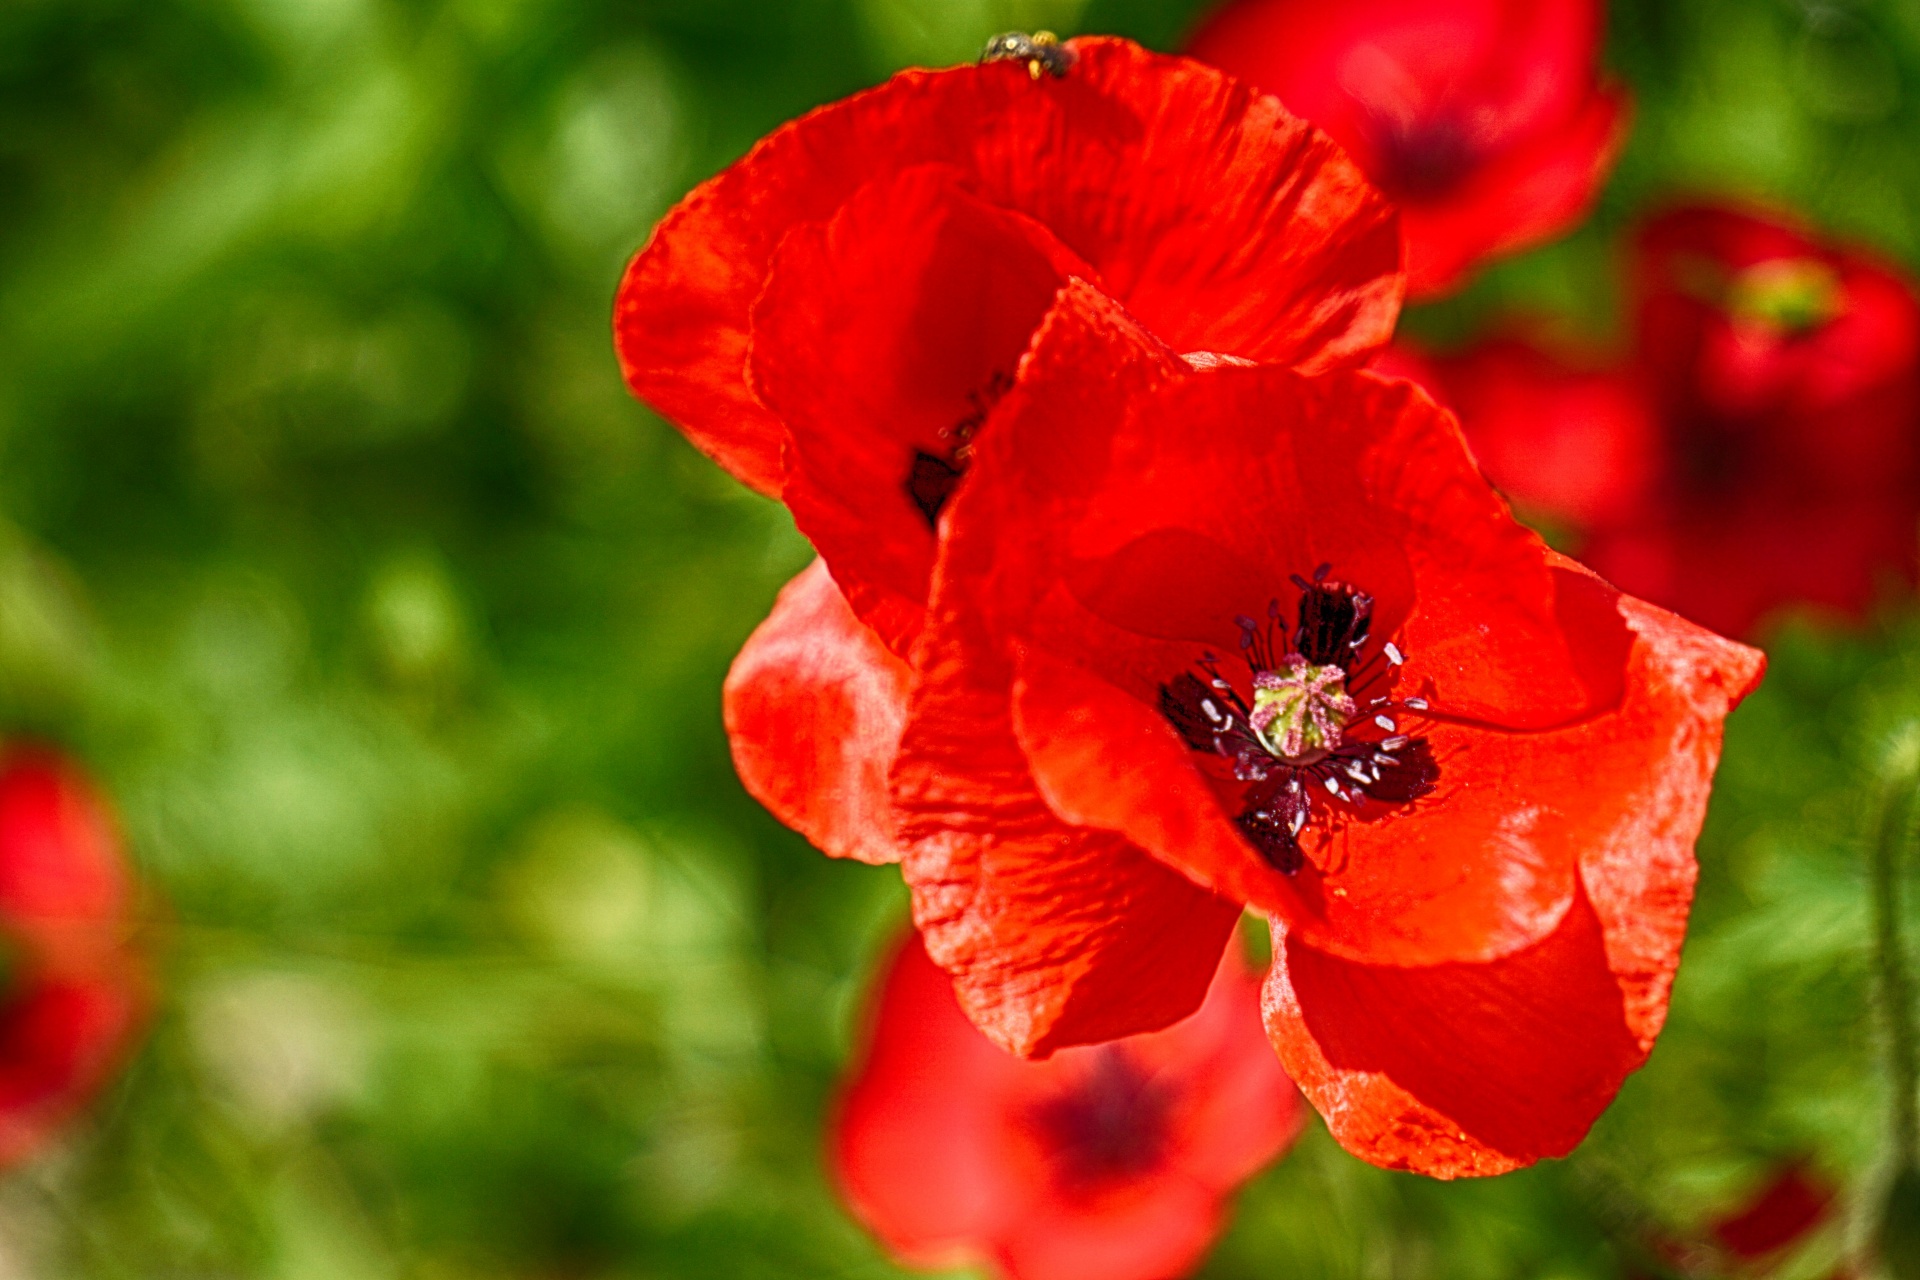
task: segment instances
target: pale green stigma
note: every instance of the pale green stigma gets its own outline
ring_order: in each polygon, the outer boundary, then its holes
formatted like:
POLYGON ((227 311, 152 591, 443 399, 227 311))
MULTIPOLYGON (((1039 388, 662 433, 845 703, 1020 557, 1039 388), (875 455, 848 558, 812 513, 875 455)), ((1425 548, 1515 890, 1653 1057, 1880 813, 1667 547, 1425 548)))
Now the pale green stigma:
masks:
POLYGON ((1283 669, 1258 672, 1255 678, 1251 726, 1263 746, 1277 757, 1291 764, 1310 763, 1327 755, 1339 744, 1343 730, 1356 711, 1356 704, 1345 688, 1346 671, 1338 665, 1313 665, 1297 654, 1287 657, 1283 669))

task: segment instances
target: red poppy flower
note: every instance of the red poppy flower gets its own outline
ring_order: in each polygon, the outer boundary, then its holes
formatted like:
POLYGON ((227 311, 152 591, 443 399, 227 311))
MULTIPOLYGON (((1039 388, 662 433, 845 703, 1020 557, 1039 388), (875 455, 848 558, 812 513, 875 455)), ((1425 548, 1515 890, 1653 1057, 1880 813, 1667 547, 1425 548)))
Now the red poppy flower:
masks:
POLYGON ((1308 0, 1232 0, 1205 22, 1188 45, 1192 55, 1271 90, 1292 110, 1328 131, 1401 208, 1409 292, 1417 298, 1448 291, 1481 261, 1536 245, 1573 227, 1589 208, 1625 136, 1627 117, 1625 91, 1598 83, 1594 68, 1605 16, 1600 0, 1369 0, 1336 4, 1308 0))
POLYGON ((1092 290, 1069 286, 979 443, 971 476, 955 496, 893 783, 919 919, 976 1023, 1014 1049, 1042 1052, 1153 1009, 1163 1016, 1204 987, 1239 902, 1270 916, 1277 946, 1265 1010, 1283 1062, 1344 1145, 1373 1162, 1443 1175, 1495 1172, 1569 1150, 1648 1051, 1662 1021, 1691 895, 1693 855, 1726 713, 1759 679, 1761 656, 1612 590, 1520 528, 1476 471, 1452 420, 1408 384, 1353 372, 1308 379, 1280 367, 1192 369, 1092 290), (1228 906, 1168 893, 1167 867, 1228 906))
POLYGON ((1653 411, 1640 380, 1629 369, 1594 358, 1569 357, 1550 352, 1515 334, 1484 341, 1458 354, 1430 354, 1399 342, 1374 362, 1376 372, 1417 380, 1436 400, 1454 412, 1484 474, 1529 520, 1564 531, 1576 544, 1581 531, 1637 515, 1661 476, 1664 456, 1653 411))
MULTIPOLYGON (((1834 1219, 1838 1191, 1802 1161, 1781 1165, 1737 1206, 1709 1220, 1691 1240, 1660 1234, 1649 1240, 1647 1248, 1682 1274, 1690 1276, 1753 1276, 1771 1274, 1795 1262, 1801 1246, 1834 1219)), ((1852 1280, 1853 1270, 1844 1263, 1829 1274, 1827 1280, 1852 1280)))
POLYGON ((128 1045, 143 1008, 144 984, 126 949, 130 891, 113 824, 87 782, 69 765, 45 752, 15 748, 0 752, 0 934, 6 949, 6 995, 0 999, 0 1164, 12 1164, 31 1154, 102 1085, 128 1045))
MULTIPOLYGON (((1013 62, 911 73, 782 128, 671 212, 629 269, 615 310, 616 338, 629 384, 739 478, 786 501, 822 560, 789 586, 728 677, 725 713, 737 765, 748 790, 829 853, 879 862, 901 857, 885 781, 906 714, 907 658, 922 626, 942 510, 1043 316, 1065 283, 1117 299, 1173 348, 1322 369, 1361 362, 1391 333, 1400 295, 1394 215, 1334 144, 1261 95, 1213 69, 1105 38, 1068 44, 1057 76, 1013 62)), ((1181 978, 1169 996, 1080 1026, 1026 1010, 1016 1041, 1032 1048, 1161 1027, 1195 1007, 1236 908, 1139 853, 1137 874, 1169 917, 1202 917, 1215 935, 1204 958, 1191 951, 1184 928, 1168 934, 1181 978)), ((1059 969, 1110 972, 1037 937, 991 960, 959 930, 935 929, 934 955, 957 972, 979 964, 1029 972, 1035 990, 1053 990, 1059 969)), ((922 922, 948 914, 957 891, 981 903, 1021 889, 981 869, 970 889, 926 868, 911 872, 922 922)), ((1087 843, 1050 820, 1036 796, 1025 815, 1006 811, 996 839, 1087 843)), ((1151 989, 1156 947, 1117 937, 1151 989)), ((1086 921, 1081 955, 1101 950, 1099 921, 1086 921)), ((1005 993, 1001 976, 968 989, 1005 993)))
POLYGON ((1809 1236, 1830 1218, 1837 1196, 1836 1190, 1811 1172, 1804 1163, 1792 1163, 1780 1169, 1738 1209, 1715 1220, 1708 1229, 1714 1241, 1737 1258, 1748 1260, 1774 1255, 1809 1236))
POLYGON ((864 1054, 843 1097, 831 1138, 831 1157, 842 1191, 860 1219, 902 1260, 915 1265, 989 1264, 1010 1280, 1155 1280, 1185 1273, 1202 1256, 1223 1226, 1225 1197, 1286 1149, 1299 1131, 1305 1110, 1258 1029, 1259 983, 1231 947, 1199 1011, 1165 1031, 1029 1062, 1008 1056, 971 1026, 954 1000, 949 980, 911 936, 895 955, 878 995, 864 1054))
POLYGON ((1596 536, 1582 557, 1614 582, 1724 632, 1743 634, 1777 606, 1800 601, 1855 615, 1892 579, 1914 581, 1920 498, 1920 305, 1906 278, 1868 254, 1821 243, 1781 221, 1727 208, 1682 209, 1651 222, 1638 241, 1638 348, 1664 434, 1663 490, 1645 518, 1612 526, 1596 536))

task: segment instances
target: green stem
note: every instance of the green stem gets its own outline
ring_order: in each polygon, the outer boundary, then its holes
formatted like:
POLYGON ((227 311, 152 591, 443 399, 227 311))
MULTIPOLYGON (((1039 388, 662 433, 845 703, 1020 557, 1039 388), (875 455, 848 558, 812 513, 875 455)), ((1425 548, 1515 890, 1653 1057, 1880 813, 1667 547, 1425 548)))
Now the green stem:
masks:
POLYGON ((1874 963, 1888 1030, 1889 1076, 1893 1092, 1892 1119, 1897 1168, 1913 1167, 1920 1152, 1920 1048, 1917 1043, 1913 1003, 1913 986, 1902 937, 1901 870, 1908 839, 1914 795, 1920 784, 1920 757, 1906 752, 1907 758, 1889 774, 1883 791, 1871 854, 1871 885, 1875 930, 1874 963))

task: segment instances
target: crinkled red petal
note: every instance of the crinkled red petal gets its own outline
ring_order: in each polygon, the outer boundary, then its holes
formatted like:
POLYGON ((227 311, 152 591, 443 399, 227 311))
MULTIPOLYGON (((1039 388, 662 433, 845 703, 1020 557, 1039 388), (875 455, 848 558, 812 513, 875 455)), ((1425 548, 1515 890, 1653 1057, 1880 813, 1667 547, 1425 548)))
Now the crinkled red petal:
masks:
POLYGON ((1218 789, 1158 711, 1158 687, 1190 667, 1206 645, 1231 654, 1237 613, 1262 614, 1268 598, 1294 599, 1287 577, 1325 562, 1378 596, 1376 647, 1393 635, 1406 651, 1402 694, 1418 691, 1455 717, 1541 728, 1598 713, 1621 698, 1628 635, 1611 603, 1551 565, 1544 547, 1516 525, 1474 470, 1451 423, 1421 396, 1360 374, 1305 381, 1279 370, 1186 371, 1089 295, 1069 290, 1043 329, 954 506, 936 594, 943 611, 934 630, 956 673, 1017 652, 1014 723, 1041 795, 1068 824, 1118 834, 1229 899, 1260 904, 1324 949, 1361 961, 1404 964, 1486 959, 1524 947, 1552 929, 1570 901, 1582 838, 1614 821, 1617 792, 1590 787, 1583 760, 1559 754, 1559 739, 1444 721, 1427 733, 1442 761, 1442 791, 1403 811, 1345 824, 1300 877, 1276 871, 1239 834, 1218 789), (1579 797, 1533 821, 1539 800, 1529 786, 1579 797))
MULTIPOLYGON (((936 960, 953 975, 962 1005, 983 1031, 1015 1052, 1030 1055, 1164 1027, 1194 1009, 1239 910, 1117 836, 1068 826, 1046 808, 1012 730, 1010 660, 993 638, 994 621, 1008 602, 993 597, 1002 584, 1018 595, 1034 543, 948 540, 941 573, 968 586, 948 592, 937 577, 928 626, 915 652, 916 686, 893 783, 916 919, 936 960)), ((1049 359, 1095 359, 1115 346, 1109 331, 1127 332, 1132 364, 1105 360, 1085 407, 1118 409, 1135 389, 1185 367, 1099 291, 1077 280, 1068 285, 1036 340, 1049 359)), ((1010 442, 1040 467, 1078 461, 1025 421, 1007 421, 997 412, 983 439, 1010 430, 1010 442)), ((1064 472, 1048 479, 1072 490, 1087 478, 1064 472)), ((970 483, 955 494, 955 507, 970 501, 970 483)))
POLYGON ((916 453, 945 478, 963 471, 969 438, 1007 387, 1034 330, 1069 276, 1094 277, 1094 271, 1032 219, 984 203, 961 187, 965 175, 948 165, 922 165, 870 182, 825 222, 796 226, 780 244, 753 315, 752 376, 760 399, 790 432, 785 500, 859 616, 903 656, 921 625, 934 554, 933 493, 912 491, 916 453))
MULTIPOLYGON (((1580 852, 1580 891, 1558 928, 1535 946, 1489 964, 1400 968, 1359 964, 1320 952, 1276 924, 1276 956, 1266 995, 1267 1026, 1283 1061, 1344 1147, 1372 1163, 1444 1177, 1498 1173, 1571 1150, 1648 1052, 1663 1024, 1696 873, 1692 849, 1704 816, 1724 715, 1759 678, 1761 656, 1628 597, 1619 602, 1635 633, 1629 696, 1623 708, 1567 735, 1569 752, 1637 756, 1637 781, 1613 828, 1580 852)), ((1618 772, 1616 759, 1596 767, 1618 772)))
POLYGON ((824 221, 870 180, 925 163, 952 165, 982 201, 1033 218, 1097 270, 1115 295, 1177 349, 1215 351, 1318 368, 1360 361, 1391 334, 1399 303, 1398 230, 1391 210, 1331 141, 1283 112, 1277 102, 1199 64, 1149 53, 1123 40, 1099 38, 1071 42, 1079 58, 1068 76, 1034 79, 1016 62, 902 73, 885 85, 814 112, 770 135, 739 163, 699 188, 670 213, 627 270, 615 307, 615 342, 629 386, 736 476, 765 493, 781 492, 783 428, 746 384, 750 313, 778 244, 797 224, 824 221))
POLYGON ((901 867, 913 894, 914 918, 933 957, 953 978, 960 1002, 977 1027, 1010 1051, 1027 1057, 1158 1029, 1190 1013, 1198 1005, 1241 908, 1203 889, 1118 835, 1063 823, 1043 801, 1013 731, 1009 702, 1010 671, 1004 662, 948 650, 935 638, 915 660, 921 675, 892 779, 905 853, 901 867))
POLYGON ((783 589, 770 616, 749 638, 732 666, 724 688, 724 717, 737 771, 748 791, 785 823, 830 855, 878 864, 900 861, 887 782, 905 721, 909 670, 851 611, 822 561, 816 560, 783 589))
MULTIPOLYGON (((1405 693, 1433 685, 1432 701, 1451 716, 1521 729, 1546 727, 1588 714, 1597 700, 1581 671, 1586 637, 1566 632, 1555 613, 1555 588, 1540 541, 1516 522, 1476 469, 1453 420, 1408 385, 1357 372, 1307 380, 1281 369, 1224 368, 1183 377, 1129 405, 1125 423, 1080 413, 1075 385, 1100 374, 1083 366, 1063 371, 1060 384, 1028 387, 1015 410, 1045 422, 1059 452, 1077 448, 1100 489, 1088 499, 1032 503, 992 537, 1040 537, 1050 526, 1062 560, 1036 592, 1043 602, 1028 630, 1033 643, 1109 676, 1148 699, 1181 668, 1161 669, 1152 641, 1206 644, 1227 655, 1238 651, 1237 615, 1263 617, 1273 599, 1289 606, 1298 593, 1290 579, 1322 566, 1373 595, 1375 646, 1392 639, 1408 659, 1399 679, 1405 693), (1107 625, 1096 640, 1083 632, 1090 618, 1107 625)), ((983 446, 971 488, 1005 483, 988 464, 1010 453, 1004 429, 983 446)))
POLYGON ((831 1156, 837 1179, 856 1213, 901 1259, 929 1267, 988 1260, 1013 1280, 1151 1280, 1185 1272, 1218 1232, 1224 1195, 1287 1147, 1299 1130, 1303 1108, 1258 1027, 1258 982, 1230 947, 1199 1012, 1165 1031, 1125 1042, 1122 1050, 1150 1074, 1164 1106, 1162 1150, 1139 1168, 1090 1183, 1072 1176, 1070 1163, 1035 1117, 1051 1100, 1080 1087, 1106 1050, 1067 1050, 1042 1063, 1024 1062, 1002 1052, 967 1023, 944 972, 930 962, 917 939, 909 939, 890 966, 868 1034, 867 1047, 832 1127, 831 1156))

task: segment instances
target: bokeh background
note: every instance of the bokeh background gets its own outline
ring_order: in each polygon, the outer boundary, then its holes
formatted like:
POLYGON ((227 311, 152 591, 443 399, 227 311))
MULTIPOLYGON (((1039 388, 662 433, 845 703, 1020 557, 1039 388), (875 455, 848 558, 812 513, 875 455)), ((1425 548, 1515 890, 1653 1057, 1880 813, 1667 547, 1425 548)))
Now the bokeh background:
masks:
MULTIPOLYGON (((898 1275, 837 1204, 821 1167, 820 1129, 855 1034, 865 971, 906 910, 894 872, 825 860, 763 813, 734 781, 719 721, 719 684, 733 651, 809 554, 780 507, 741 490, 623 391, 607 324, 617 272, 670 202, 783 120, 910 64, 965 61, 994 30, 1111 31, 1174 48, 1202 8, 1191 0, 9 0, 0 7, 0 729, 62 743, 113 793, 146 885, 142 928, 161 980, 152 1033, 124 1075, 54 1150, 0 1183, 0 1277, 334 1280, 898 1275)), ((1872 1015, 1863 842, 1883 754, 1920 713, 1920 612, 1895 600, 1863 629, 1791 620, 1767 634, 1773 674, 1731 723, 1690 944, 1663 1044, 1574 1158, 1490 1182, 1443 1186, 1361 1165, 1318 1130, 1245 1192, 1209 1277, 1621 1277, 1650 1229, 1686 1234, 1787 1161, 1806 1160, 1847 1205, 1779 1275, 1817 1277, 1864 1231, 1884 1176, 1885 1087, 1872 1015)), ((1600 342, 1617 341, 1619 237, 1641 209, 1675 194, 1752 194, 1796 208, 1826 230, 1920 265, 1920 4, 1786 0, 1615 0, 1607 61, 1638 98, 1633 139, 1591 223, 1407 322, 1443 344, 1518 308, 1600 342)))

